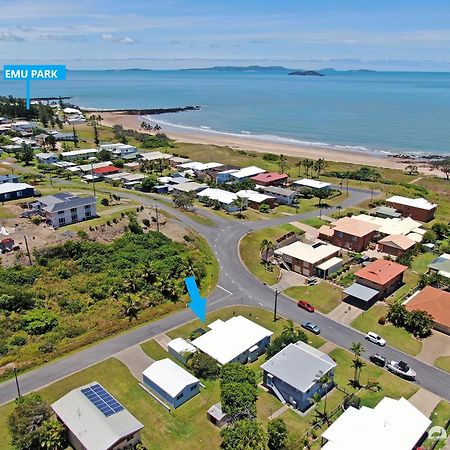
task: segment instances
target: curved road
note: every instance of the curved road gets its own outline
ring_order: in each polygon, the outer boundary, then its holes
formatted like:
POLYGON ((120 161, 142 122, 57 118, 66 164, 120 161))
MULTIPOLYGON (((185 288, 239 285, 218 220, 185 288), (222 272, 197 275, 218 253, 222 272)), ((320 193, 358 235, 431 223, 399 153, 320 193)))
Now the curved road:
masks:
MULTIPOLYGON (((272 310, 274 305, 274 291, 258 280, 241 264, 238 252, 239 240, 250 231, 297 220, 317 216, 317 211, 256 222, 238 222, 221 218, 203 209, 200 213, 215 222, 215 227, 206 226, 191 219, 182 213, 151 197, 122 192, 121 195, 138 201, 145 206, 152 206, 156 205, 179 219, 185 224, 199 233, 206 239, 213 250, 220 264, 220 269, 218 286, 208 298, 208 312, 227 306, 238 305, 254 306, 272 310)), ((43 387, 53 382, 106 359, 123 350, 183 324, 195 318, 189 309, 186 309, 79 351, 19 376, 20 387, 23 394, 43 387)), ((332 320, 317 312, 310 314, 298 308, 295 302, 280 294, 278 300, 278 314, 291 319, 298 324, 307 319, 311 320, 321 328, 321 336, 341 347, 348 349, 353 342, 362 342, 366 350, 364 357, 380 351, 379 347, 364 340, 364 334, 332 320)), ((381 353, 389 359, 406 361, 417 372, 417 384, 446 399, 450 399, 450 374, 420 361, 391 347, 384 347, 381 353)), ((350 188, 349 195, 341 204, 343 208, 357 204, 371 197, 371 191, 350 188)), ((0 384, 0 405, 16 398, 16 387, 13 379, 0 384)))

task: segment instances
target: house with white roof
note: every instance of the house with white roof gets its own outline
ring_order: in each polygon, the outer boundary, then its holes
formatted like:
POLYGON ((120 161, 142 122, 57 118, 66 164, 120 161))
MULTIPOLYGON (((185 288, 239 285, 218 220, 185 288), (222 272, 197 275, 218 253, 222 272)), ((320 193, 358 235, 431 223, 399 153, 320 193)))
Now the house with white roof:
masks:
POLYGON ((275 255, 280 256, 292 271, 299 273, 305 276, 312 276, 317 275, 324 278, 341 267, 342 263, 342 259, 337 257, 341 251, 340 247, 320 242, 317 242, 312 245, 299 241, 290 244, 275 250, 275 255), (323 266, 320 270, 321 265, 331 259, 333 259, 333 264, 327 265, 325 271, 323 266))
POLYGON ((212 357, 221 365, 233 362, 247 363, 256 360, 260 355, 264 353, 270 342, 272 332, 242 316, 237 316, 231 318, 226 321, 218 320, 208 325, 209 331, 191 342, 194 347, 212 357))
POLYGON ((377 450, 381 449, 412 450, 418 447, 426 436, 425 434, 431 422, 425 415, 404 398, 396 399, 384 397, 374 409, 364 406, 360 410, 350 406, 321 436, 328 441, 322 446, 322 450, 377 450))
POLYGON ((266 195, 253 190, 240 190, 235 194, 239 197, 247 199, 247 205, 254 209, 259 209, 262 204, 267 204, 271 208, 275 207, 276 198, 272 196, 266 195))
POLYGON ((298 191, 293 190, 277 186, 257 186, 257 188, 261 190, 264 194, 275 197, 277 202, 277 203, 290 205, 294 204, 295 200, 298 195, 298 191))
POLYGON ((235 202, 237 200, 238 196, 234 193, 220 189, 212 188, 208 188, 198 192, 197 196, 202 203, 207 203, 209 199, 209 201, 215 201, 219 202, 220 206, 224 209, 229 212, 235 212, 239 209, 235 202))
POLYGON ((384 235, 399 235, 408 236, 416 242, 420 242, 425 231, 421 226, 421 223, 409 217, 392 218, 371 216, 364 214, 359 214, 361 215, 351 216, 356 220, 373 224, 378 226, 377 233, 384 235))
POLYGON ((26 183, 14 182, 7 182, 0 184, 0 202, 15 200, 19 200, 25 198, 31 197, 35 195, 35 191, 34 187, 26 183))
POLYGON ((121 143, 108 143, 100 145, 100 150, 105 150, 111 153, 116 158, 128 159, 137 157, 137 149, 135 146, 121 143))
POLYGON ((262 173, 266 172, 266 170, 260 168, 255 166, 249 166, 236 171, 230 173, 230 177, 231 181, 236 181, 234 182, 242 181, 262 173))
POLYGON ((61 158, 65 161, 71 161, 79 159, 87 159, 91 157, 96 157, 98 153, 98 150, 94 148, 90 149, 82 149, 64 152, 61 153, 61 158))
POLYGON ((143 379, 144 385, 164 403, 171 408, 177 408, 190 399, 199 393, 199 380, 189 372, 168 358, 156 361, 143 371, 143 379))
POLYGON ((311 400, 316 393, 321 397, 333 388, 334 384, 333 380, 336 364, 330 356, 301 341, 295 343, 291 343, 267 361, 261 367, 263 374, 263 385, 282 402, 290 405, 299 410, 304 411, 308 409, 312 404, 311 400), (323 384, 318 380, 323 376, 327 376, 329 380, 323 384))
POLYGON ((51 406, 56 415, 66 428, 70 445, 75 450, 120 450, 131 447, 140 442, 140 432, 145 426, 128 411, 107 391, 98 382, 93 382, 87 385, 77 388, 71 391, 52 404, 51 406))
POLYGON ((331 189, 331 184, 326 182, 322 182, 317 180, 305 178, 303 178, 303 179, 295 181, 292 183, 292 187, 297 188, 301 188, 299 189, 305 188, 322 190, 323 189, 331 189))
POLYGON ((163 153, 159 151, 155 151, 153 152, 141 153, 140 155, 141 159, 145 160, 146 161, 161 161, 170 159, 173 156, 167 153, 163 153))
POLYGON ((39 153, 35 155, 37 161, 41 164, 53 164, 58 162, 59 160, 58 155, 54 153, 39 153))
POLYGON ((168 349, 168 353, 176 358, 184 364, 186 361, 188 356, 197 351, 195 347, 184 339, 180 337, 174 339, 167 344, 168 349))
POLYGON ((25 121, 17 121, 11 124, 11 129, 14 131, 21 133, 31 133, 38 126, 37 123, 33 122, 25 121))
POLYGON ((400 196, 392 196, 386 200, 387 205, 393 208, 405 217, 410 217, 413 219, 423 222, 429 222, 434 218, 436 209, 438 205, 430 203, 429 201, 423 198, 411 198, 400 196))

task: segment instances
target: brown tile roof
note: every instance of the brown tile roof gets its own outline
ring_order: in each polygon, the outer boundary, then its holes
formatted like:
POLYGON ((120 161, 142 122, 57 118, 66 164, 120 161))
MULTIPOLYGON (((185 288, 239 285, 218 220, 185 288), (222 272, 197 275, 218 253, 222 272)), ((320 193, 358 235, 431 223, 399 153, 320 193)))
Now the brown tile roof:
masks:
POLYGON ((446 326, 450 326, 450 293, 430 286, 427 286, 405 304, 406 309, 410 311, 416 310, 420 310, 428 312, 433 317, 435 322, 446 326))
POLYGON ((252 180, 256 182, 268 182, 281 180, 285 179, 289 179, 287 174, 273 173, 262 173, 255 176, 251 177, 252 180))
POLYGON ((350 235, 359 237, 363 237, 375 231, 379 228, 379 225, 374 224, 355 219, 351 217, 344 217, 337 220, 332 226, 335 231, 342 232, 350 235))
POLYGON ((403 250, 407 250, 413 246, 414 246, 416 242, 406 236, 402 235, 389 235, 379 241, 379 243, 387 245, 391 247, 394 247, 399 248, 403 250))
POLYGON ((322 225, 318 230, 319 235, 332 236, 333 236, 334 232, 334 231, 330 226, 326 225, 322 225))
POLYGON ((361 269, 355 273, 356 276, 373 282, 380 285, 385 285, 397 276, 407 270, 407 267, 397 263, 388 260, 380 259, 373 262, 367 266, 361 269))

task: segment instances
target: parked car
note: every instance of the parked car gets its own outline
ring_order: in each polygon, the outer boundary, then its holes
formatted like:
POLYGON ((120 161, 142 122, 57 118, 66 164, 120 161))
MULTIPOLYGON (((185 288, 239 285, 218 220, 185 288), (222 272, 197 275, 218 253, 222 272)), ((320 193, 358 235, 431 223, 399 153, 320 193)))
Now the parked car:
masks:
POLYGON ((386 363, 386 358, 378 354, 374 354, 369 357, 370 361, 377 365, 381 367, 385 367, 386 363))
POLYGON ((317 335, 320 333, 320 328, 315 324, 311 322, 303 322, 301 325, 301 326, 309 331, 310 331, 317 335))
POLYGON ((386 341, 377 334, 369 331, 366 336, 365 339, 380 346, 384 346, 386 345, 386 341))
POLYGON ((398 361, 391 360, 387 365, 388 370, 397 375, 406 379, 414 380, 416 376, 416 375, 415 371, 410 368, 407 363, 406 363, 402 361, 396 362, 398 361))
POLYGON ((306 281, 308 285, 313 285, 318 283, 318 281, 317 277, 311 276, 312 277, 308 277, 306 281))
POLYGON ((297 306, 311 313, 315 311, 314 307, 309 303, 301 300, 302 301, 298 301, 297 306))

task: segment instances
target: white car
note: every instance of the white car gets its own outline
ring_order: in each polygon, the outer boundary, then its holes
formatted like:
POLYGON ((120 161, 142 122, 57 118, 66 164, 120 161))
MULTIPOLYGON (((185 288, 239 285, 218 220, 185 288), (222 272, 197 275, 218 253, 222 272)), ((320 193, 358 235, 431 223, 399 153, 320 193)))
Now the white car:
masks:
POLYGON ((386 345, 386 341, 377 334, 373 332, 368 332, 366 336, 366 339, 380 346, 384 346, 386 345))

